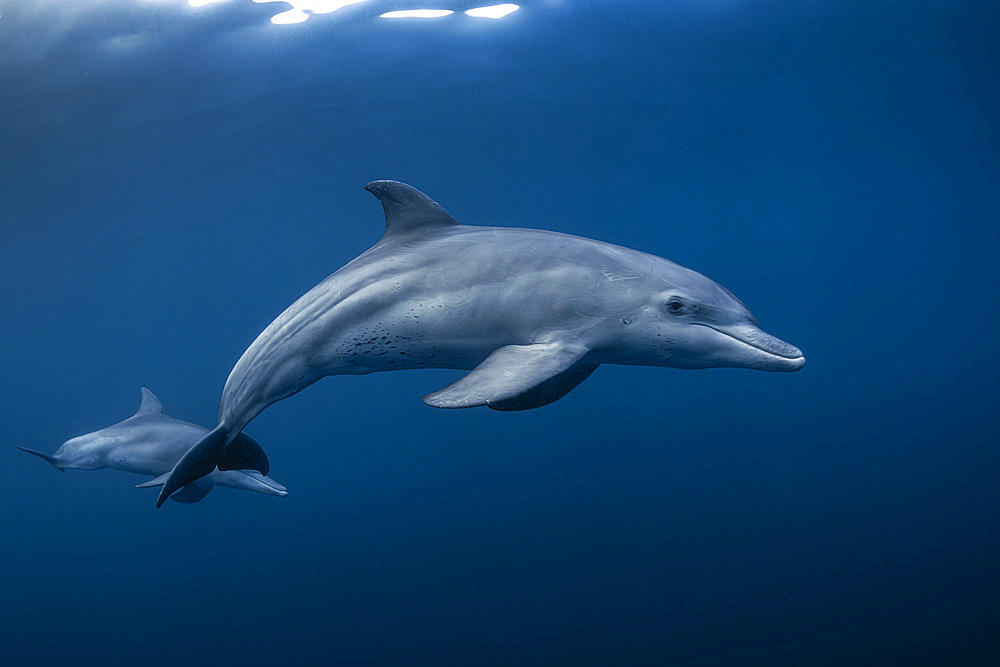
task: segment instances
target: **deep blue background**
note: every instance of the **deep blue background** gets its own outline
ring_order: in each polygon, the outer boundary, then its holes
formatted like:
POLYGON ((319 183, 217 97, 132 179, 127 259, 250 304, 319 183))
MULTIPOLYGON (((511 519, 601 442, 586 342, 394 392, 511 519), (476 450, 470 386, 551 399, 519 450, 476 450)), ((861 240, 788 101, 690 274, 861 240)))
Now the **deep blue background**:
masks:
POLYGON ((374 0, 291 27, 267 23, 284 5, 235 1, 194 11, 180 2, 15 2, 0 4, 0 405, 0 642, 3 664, 537 664, 987 664, 1000 658, 1000 508, 997 403, 998 95, 996 2, 746 1, 529 2, 504 21, 385 22, 377 14, 412 4, 374 0), (742 297, 767 330, 803 348, 809 361, 799 374, 605 367, 564 400, 540 410, 515 414, 427 409, 418 398, 458 378, 444 370, 331 378, 268 410, 247 429, 270 453, 273 475, 291 488, 286 500, 219 488, 199 505, 153 508, 154 491, 130 488, 137 479, 115 472, 57 472, 14 450, 15 443, 43 450, 131 415, 146 384, 175 416, 212 426, 225 376, 248 343, 291 301, 379 239, 382 210, 361 187, 376 177, 408 180, 467 223, 551 228, 641 248, 704 272, 742 297))

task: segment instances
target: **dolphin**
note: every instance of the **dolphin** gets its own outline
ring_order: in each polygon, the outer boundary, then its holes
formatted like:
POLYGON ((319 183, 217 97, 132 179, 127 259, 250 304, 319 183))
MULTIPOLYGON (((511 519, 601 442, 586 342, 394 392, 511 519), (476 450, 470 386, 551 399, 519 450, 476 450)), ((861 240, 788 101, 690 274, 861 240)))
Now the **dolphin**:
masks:
POLYGON ((457 369, 470 372, 453 384, 423 397, 425 404, 441 408, 487 407, 507 411, 537 408, 562 398, 603 363, 686 368, 735 367, 774 371, 796 371, 806 362, 799 349, 764 332, 745 305, 727 290, 701 274, 657 256, 595 240, 550 231, 463 225, 427 195, 404 183, 380 179, 364 187, 381 201, 385 216, 385 233, 376 245, 318 284, 279 315, 253 342, 234 366, 223 389, 218 425, 178 461, 160 492, 157 506, 178 489, 215 469, 233 465, 229 444, 265 407, 299 392, 325 376, 423 368, 457 369))
MULTIPOLYGON (((149 389, 143 387, 140 406, 134 415, 118 424, 68 440, 52 455, 19 446, 21 450, 41 458, 61 471, 68 469, 96 470, 105 468, 153 476, 154 479, 138 484, 137 488, 161 486, 180 457, 210 430, 203 427, 172 418, 166 414, 161 403, 149 389)), ((192 481, 170 497, 174 500, 184 503, 198 502, 216 485, 253 491, 281 497, 287 496, 287 489, 275 480, 255 470, 217 470, 206 476, 192 481)), ((242 443, 239 447, 246 450, 260 449, 259 445, 247 436, 241 433, 242 443)))

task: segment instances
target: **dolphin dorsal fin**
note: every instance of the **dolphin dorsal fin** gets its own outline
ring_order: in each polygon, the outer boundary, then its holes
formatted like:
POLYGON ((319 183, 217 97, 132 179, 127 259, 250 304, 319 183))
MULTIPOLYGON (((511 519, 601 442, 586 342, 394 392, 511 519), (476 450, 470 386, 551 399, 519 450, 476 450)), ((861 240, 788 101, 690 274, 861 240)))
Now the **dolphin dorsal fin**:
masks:
POLYGON ((164 414, 165 411, 159 399, 146 387, 141 387, 141 394, 142 396, 140 405, 134 416, 164 414))
POLYGON ((385 214, 386 226, 384 238, 390 238, 395 235, 425 229, 437 229, 461 224, 442 207, 426 195, 413 187, 397 181, 387 180, 378 180, 368 184, 364 187, 381 201, 385 214))

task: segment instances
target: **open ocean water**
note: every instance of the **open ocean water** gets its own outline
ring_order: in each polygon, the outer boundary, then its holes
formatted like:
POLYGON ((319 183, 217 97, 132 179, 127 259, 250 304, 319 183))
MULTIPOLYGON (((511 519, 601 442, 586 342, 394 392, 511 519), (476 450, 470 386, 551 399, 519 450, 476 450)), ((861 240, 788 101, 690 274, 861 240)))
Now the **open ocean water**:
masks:
POLYGON ((998 422, 999 81, 996 2, 805 0, 528 0, 502 20, 468 16, 475 3, 369 0, 326 13, 299 13, 287 3, 234 0, 193 8, 182 0, 0 0, 0 579, 2 665, 1000 665, 1000 448, 998 422), (802 348, 809 362, 798 374, 606 366, 557 404, 521 413, 434 410, 418 400, 461 376, 452 370, 331 377, 266 411, 246 429, 270 453, 271 475, 290 489, 286 499, 219 488, 199 504, 154 506, 155 490, 131 488, 143 478, 120 472, 58 472, 14 445, 52 452, 64 441, 131 416, 146 385, 173 416, 212 427, 228 371, 257 333, 302 293, 379 240, 382 210, 362 185, 382 177, 413 183, 465 223, 544 228, 597 238, 669 258, 718 280, 746 302, 766 330, 802 348), (417 8, 457 10, 436 19, 380 19, 384 12, 417 8))

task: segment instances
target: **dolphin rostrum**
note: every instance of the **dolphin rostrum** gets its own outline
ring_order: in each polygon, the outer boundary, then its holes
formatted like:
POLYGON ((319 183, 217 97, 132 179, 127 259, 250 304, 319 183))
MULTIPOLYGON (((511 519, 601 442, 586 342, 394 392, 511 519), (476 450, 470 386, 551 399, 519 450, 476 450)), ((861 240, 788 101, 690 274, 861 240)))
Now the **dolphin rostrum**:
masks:
MULTIPOLYGON (((70 439, 51 455, 18 446, 21 450, 41 458, 60 470, 71 469, 97 470, 107 468, 157 477, 151 480, 138 484, 138 488, 161 486, 176 463, 185 452, 208 432, 206 428, 169 417, 156 397, 149 389, 141 388, 142 399, 136 414, 119 423, 97 431, 70 439)), ((287 490, 283 485, 255 470, 217 470, 186 485, 170 498, 183 503, 199 502, 215 485, 254 491, 281 497, 287 496, 287 490)), ((244 450, 260 450, 259 445, 243 433, 240 437, 244 439, 239 447, 244 450)))
POLYGON ((386 223, 382 240, 293 303, 258 336, 234 366, 223 390, 218 426, 179 460, 158 497, 158 506, 176 490, 215 469, 233 465, 229 442, 266 407, 298 392, 325 376, 421 368, 471 370, 454 384, 423 397, 426 404, 444 409, 486 406, 500 411, 537 408, 563 397, 603 363, 689 368, 736 367, 775 371, 797 371, 806 361, 799 349, 764 332, 744 304, 724 288, 699 273, 650 254, 594 240, 550 231, 462 225, 434 201, 408 184, 382 180, 365 186, 383 205, 386 223))

